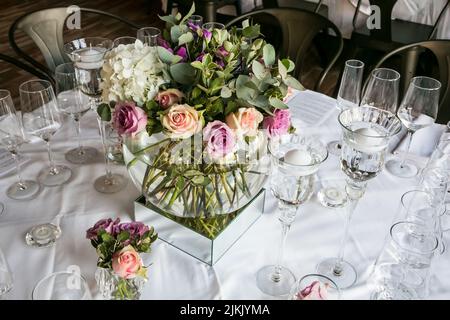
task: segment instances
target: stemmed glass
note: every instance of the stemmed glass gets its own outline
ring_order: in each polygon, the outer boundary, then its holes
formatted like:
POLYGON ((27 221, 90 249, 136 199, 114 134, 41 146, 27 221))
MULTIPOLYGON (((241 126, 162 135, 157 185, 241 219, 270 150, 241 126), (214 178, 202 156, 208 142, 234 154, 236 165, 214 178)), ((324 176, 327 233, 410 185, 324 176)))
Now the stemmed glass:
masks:
POLYGON ((311 196, 314 190, 314 177, 320 165, 327 157, 326 147, 321 142, 314 138, 292 134, 273 139, 269 143, 269 151, 273 165, 271 181, 270 187, 273 194, 278 200, 279 214, 282 230, 281 242, 276 264, 262 267, 257 274, 257 285, 260 290, 265 293, 274 296, 280 296, 288 294, 295 281, 295 277, 291 271, 281 265, 283 257, 283 250, 287 235, 291 225, 295 218, 299 206, 308 200, 311 196))
POLYGON ((62 112, 69 115, 75 123, 78 145, 79 146, 66 152, 65 157, 69 162, 77 164, 83 164, 95 158, 98 153, 96 148, 83 146, 80 135, 81 129, 80 119, 83 115, 90 110, 90 105, 88 97, 82 93, 79 89, 73 64, 69 62, 60 65, 55 68, 55 75, 57 99, 59 108, 62 112))
MULTIPOLYGON (((21 122, 17 116, 9 90, 0 90, 0 144, 8 150, 15 161, 17 170, 17 182, 8 187, 6 194, 9 198, 17 200, 28 200, 33 198, 38 194, 40 187, 36 181, 30 180, 23 180, 22 176, 18 151, 20 145, 25 142, 24 134, 21 122)), ((0 203, 0 216, 3 211, 3 204, 0 203)))
POLYGON ((13 275, 11 271, 7 261, 0 247, 0 298, 11 290, 13 286, 13 275))
POLYGON ((441 83, 435 79, 421 76, 412 79, 407 91, 399 108, 397 114, 403 124, 407 129, 407 148, 401 159, 394 159, 390 160, 386 163, 386 167, 389 172, 398 177, 407 178, 414 177, 418 172, 418 166, 411 161, 407 161, 406 157, 411 145, 412 136, 416 131, 429 126, 433 124, 437 117, 439 102, 439 95, 441 83))
POLYGON ((398 133, 401 129, 401 123, 395 115, 388 111, 382 110, 372 107, 355 107, 341 112, 339 116, 339 121, 343 131, 344 140, 341 157, 341 167, 343 171, 347 176, 347 183, 345 188, 347 195, 347 219, 339 252, 337 258, 329 258, 319 263, 317 267, 317 272, 330 278, 342 289, 352 286, 358 277, 355 269, 351 264, 344 260, 345 245, 347 241, 350 222, 354 211, 359 200, 364 194, 367 182, 377 176, 383 168, 386 150, 391 137, 398 133))
POLYGON ((77 273, 61 271, 53 273, 45 277, 37 283, 32 292, 32 300, 91 300, 92 298, 89 288, 86 281, 83 276, 77 273))
POLYGON ((295 283, 291 289, 290 294, 290 300, 339 300, 341 295, 340 289, 335 282, 331 279, 325 276, 318 274, 307 274, 300 279, 295 283))
POLYGON ((66 166, 55 164, 50 145, 50 138, 58 131, 62 124, 62 122, 58 108, 56 98, 51 83, 45 80, 31 80, 21 84, 19 88, 21 105, 22 121, 25 133, 32 136, 37 136, 46 142, 49 162, 49 169, 43 169, 39 174, 38 179, 44 186, 58 186, 67 183, 72 175, 71 169, 66 166))
MULTIPOLYGON (((361 88, 362 79, 364 67, 364 62, 357 60, 348 60, 345 64, 345 68, 343 74, 337 99, 337 108, 341 111, 350 108, 358 106, 360 102, 361 88)), ((336 208, 345 205, 346 201, 346 197, 345 190, 336 187, 330 186, 321 188, 317 194, 320 203, 326 207, 336 208)), ((336 155, 340 155, 342 144, 342 140, 337 140, 327 143, 327 149, 330 154, 336 155)))
POLYGON ((146 28, 142 28, 137 31, 137 38, 142 42, 149 45, 150 47, 154 47, 158 45, 158 38, 160 38, 161 34, 161 33, 160 29, 153 27, 144 27, 146 28))
POLYGON ((363 97, 361 101, 361 106, 370 106, 389 111, 395 114, 397 109, 400 75, 397 71, 387 68, 378 68, 371 71, 371 76, 365 89, 363 97))

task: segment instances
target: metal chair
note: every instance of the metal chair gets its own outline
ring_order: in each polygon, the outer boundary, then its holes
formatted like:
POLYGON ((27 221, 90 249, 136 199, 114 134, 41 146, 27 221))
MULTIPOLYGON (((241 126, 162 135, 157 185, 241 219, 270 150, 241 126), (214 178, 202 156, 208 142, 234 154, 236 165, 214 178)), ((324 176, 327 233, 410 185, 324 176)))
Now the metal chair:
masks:
POLYGON ((339 29, 330 21, 326 18, 314 12, 292 8, 272 8, 253 11, 243 15, 229 22, 226 27, 234 25, 246 19, 251 18, 256 23, 260 23, 262 32, 270 42, 281 39, 281 43, 274 45, 281 56, 288 57, 295 62, 297 67, 294 71, 294 76, 300 79, 302 61, 306 55, 307 51, 311 46, 314 38, 322 31, 328 31, 329 28, 334 32, 337 43, 337 49, 329 54, 330 58, 328 63, 324 68, 320 75, 319 79, 314 86, 314 90, 319 90, 325 78, 337 60, 341 53, 343 48, 343 40, 339 29), (281 34, 273 33, 281 28, 281 34), (265 32, 271 33, 271 37, 265 32))
MULTIPOLYGON (((196 8, 196 13, 203 16, 206 22, 213 22, 217 21, 218 13, 217 15, 217 10, 227 5, 234 5, 236 8, 237 16, 241 15, 242 11, 240 0, 195 0, 196 8)), ((185 13, 188 11, 194 1, 192 0, 168 0, 167 5, 167 14, 171 14, 175 2, 179 7, 181 7, 181 12, 185 13)))
MULTIPOLYGON (((376 69, 395 56, 401 55, 401 64, 405 66, 404 70, 407 70, 401 74, 402 86, 404 93, 412 78, 416 73, 419 60, 421 53, 422 55, 428 50, 433 54, 436 59, 438 68, 437 75, 430 75, 438 78, 442 85, 441 89, 440 98, 439 111, 436 123, 447 123, 450 119, 450 40, 434 40, 415 43, 401 47, 385 55, 375 66, 376 69)), ((430 63, 431 59, 427 59, 423 68, 425 73, 430 73, 431 68, 430 63)))
MULTIPOLYGON (((63 38, 63 32, 66 19, 72 14, 67 7, 58 7, 34 11, 23 15, 14 21, 9 30, 8 35, 10 45, 19 56, 37 68, 51 76, 57 65, 70 61, 63 50, 64 41, 63 38), (45 66, 34 59, 21 49, 18 46, 16 42, 16 30, 21 30, 29 36, 39 48, 45 59, 47 66, 45 66)), ((134 29, 139 29, 139 26, 123 18, 110 13, 94 9, 80 8, 80 12, 93 13, 115 19, 129 26, 134 29)))
POLYGON ((320 0, 316 3, 308 1, 300 0, 293 0, 289 1, 287 5, 280 5, 278 0, 262 0, 262 4, 264 9, 271 8, 279 8, 286 7, 288 6, 315 12, 315 13, 319 13, 326 16, 327 14, 327 10, 326 6, 321 7, 323 6, 322 5, 323 0, 320 0), (325 10, 320 10, 323 9, 325 10))

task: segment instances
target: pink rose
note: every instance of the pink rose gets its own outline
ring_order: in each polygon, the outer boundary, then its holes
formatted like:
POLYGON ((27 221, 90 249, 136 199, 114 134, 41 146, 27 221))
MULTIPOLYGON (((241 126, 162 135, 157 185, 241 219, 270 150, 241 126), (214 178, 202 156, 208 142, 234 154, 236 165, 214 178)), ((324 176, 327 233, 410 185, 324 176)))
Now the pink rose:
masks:
POLYGON ((263 121, 263 115, 258 111, 254 108, 239 108, 237 112, 231 113, 226 117, 226 122, 228 126, 232 129, 238 130, 240 134, 251 136, 255 136, 257 133, 259 124, 263 121))
POLYGON ((319 281, 313 281, 310 285, 306 287, 298 293, 297 292, 296 298, 299 300, 327 300, 327 289, 329 285, 327 282, 323 287, 319 281))
POLYGON ((132 246, 128 245, 121 250, 113 254, 112 259, 112 268, 115 273, 122 278, 126 279, 130 279, 135 277, 141 271, 142 265, 142 259, 132 246))
POLYGON ((236 143, 234 134, 232 130, 224 123, 220 121, 216 120, 207 124, 203 131, 203 141, 206 142, 206 149, 209 156, 213 159, 218 159, 222 158, 228 154, 233 151, 236 143))
POLYGON ((183 139, 188 138, 198 132, 202 129, 202 123, 199 114, 196 109, 186 104, 180 105, 174 105, 170 107, 162 117, 161 122, 167 133, 170 137, 175 139, 179 138, 183 139))
POLYGON ((145 112, 140 108, 136 106, 134 102, 124 101, 126 102, 117 102, 113 114, 113 122, 114 128, 118 131, 119 135, 127 134, 131 134, 133 136, 137 133, 145 129, 147 122, 147 116, 145 112))
POLYGON ((273 137, 285 134, 288 132, 291 123, 290 120, 290 113, 288 109, 277 109, 272 116, 268 116, 264 118, 263 123, 263 128, 267 130, 268 137, 273 137))
POLYGON ((167 108, 172 106, 172 105, 181 103, 182 99, 184 98, 184 94, 180 91, 177 89, 169 89, 158 93, 155 100, 160 104, 163 109, 167 109, 167 108))

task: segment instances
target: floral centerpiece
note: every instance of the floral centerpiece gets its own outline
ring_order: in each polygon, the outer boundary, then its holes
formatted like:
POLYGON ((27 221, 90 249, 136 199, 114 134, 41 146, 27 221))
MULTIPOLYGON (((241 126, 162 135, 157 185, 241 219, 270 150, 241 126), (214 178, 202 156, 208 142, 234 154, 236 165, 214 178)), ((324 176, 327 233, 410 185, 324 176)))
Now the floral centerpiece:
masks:
POLYGON ((148 269, 143 263, 140 253, 149 253, 151 249, 151 244, 158 238, 153 229, 140 222, 120 223, 120 219, 113 220, 109 218, 100 220, 92 227, 87 230, 86 234, 86 238, 90 240, 98 255, 96 278, 102 296, 108 299, 139 299, 140 293, 147 278, 148 269))
POLYGON ((195 10, 194 5, 184 18, 180 14, 161 17, 167 24, 157 47, 149 47, 138 41, 130 45, 121 45, 109 52, 102 71, 104 100, 108 102, 99 106, 98 112, 102 119, 113 122, 118 132, 124 135, 124 158, 131 176, 149 203, 164 211, 167 215, 212 238, 233 218, 233 214, 253 199, 262 188, 267 176, 264 170, 267 137, 277 136, 292 130, 289 110, 284 101, 293 89, 302 89, 300 83, 289 74, 294 70, 294 63, 288 59, 277 59, 274 47, 265 41, 260 33, 260 25, 252 25, 247 21, 243 22, 242 28, 218 29, 208 30, 187 22, 195 10))

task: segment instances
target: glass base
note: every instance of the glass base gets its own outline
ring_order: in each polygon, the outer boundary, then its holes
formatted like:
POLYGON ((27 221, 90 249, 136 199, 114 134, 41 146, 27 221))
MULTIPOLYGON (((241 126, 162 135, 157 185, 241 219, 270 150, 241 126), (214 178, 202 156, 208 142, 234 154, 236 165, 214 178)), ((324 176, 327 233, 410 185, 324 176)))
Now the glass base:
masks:
POLYGON ((77 164, 84 164, 89 162, 94 159, 95 159, 98 154, 98 150, 92 147, 79 147, 69 150, 65 155, 66 160, 72 163, 77 164))
POLYGON ((347 195, 345 189, 343 189, 335 187, 325 187, 321 189, 320 189, 317 195, 319 202, 324 206, 328 208, 340 208, 344 206, 347 202, 347 195))
POLYGON ((402 166, 401 160, 395 159, 387 161, 385 165, 388 172, 395 176, 403 178, 411 178, 417 175, 419 170, 416 164, 408 160, 405 161, 403 165, 402 166))
POLYGON ((60 236, 61 234, 61 229, 57 226, 53 224, 47 223, 32 227, 26 234, 25 238, 27 245, 38 247, 47 247, 53 245, 60 236))
POLYGON ((105 193, 115 193, 120 191, 126 186, 127 182, 127 180, 122 175, 118 174, 112 174, 108 177, 104 175, 96 179, 94 183, 94 187, 98 192, 105 193))
POLYGON ((336 156, 340 156, 341 154, 342 145, 342 141, 338 140, 334 141, 332 141, 327 144, 327 147, 328 153, 336 156))
POLYGON ((319 274, 323 275, 328 277, 335 282, 340 289, 345 289, 350 287, 354 285, 357 279, 357 273, 355 268, 351 264, 344 260, 341 265, 342 266, 340 274, 335 274, 334 269, 338 259, 336 258, 330 258, 323 261, 318 264, 316 269, 319 274))
POLYGON ((4 211, 5 211, 5 207, 3 203, 0 202, 0 216, 3 215, 4 211))
POLYGON ((39 182, 43 185, 49 187, 62 185, 68 182, 72 175, 72 170, 64 165, 57 165, 52 169, 46 168, 41 171, 38 177, 39 182))
POLYGON ((35 198, 37 194, 38 194, 40 190, 40 186, 37 182, 29 180, 27 180, 22 182, 22 185, 17 182, 12 185, 8 188, 6 193, 9 198, 16 200, 29 200, 35 198))
POLYGON ((414 290, 400 283, 387 283, 376 291, 372 293, 370 299, 373 300, 414 300, 418 299, 418 297, 414 290))
POLYGON ((288 295, 290 292, 292 287, 295 283, 296 279, 293 273, 287 268, 281 267, 280 274, 278 281, 274 280, 273 277, 275 270, 275 265, 269 265, 271 266, 266 266, 260 269, 257 274, 257 285, 260 290, 265 293, 272 296, 281 296, 288 295))

